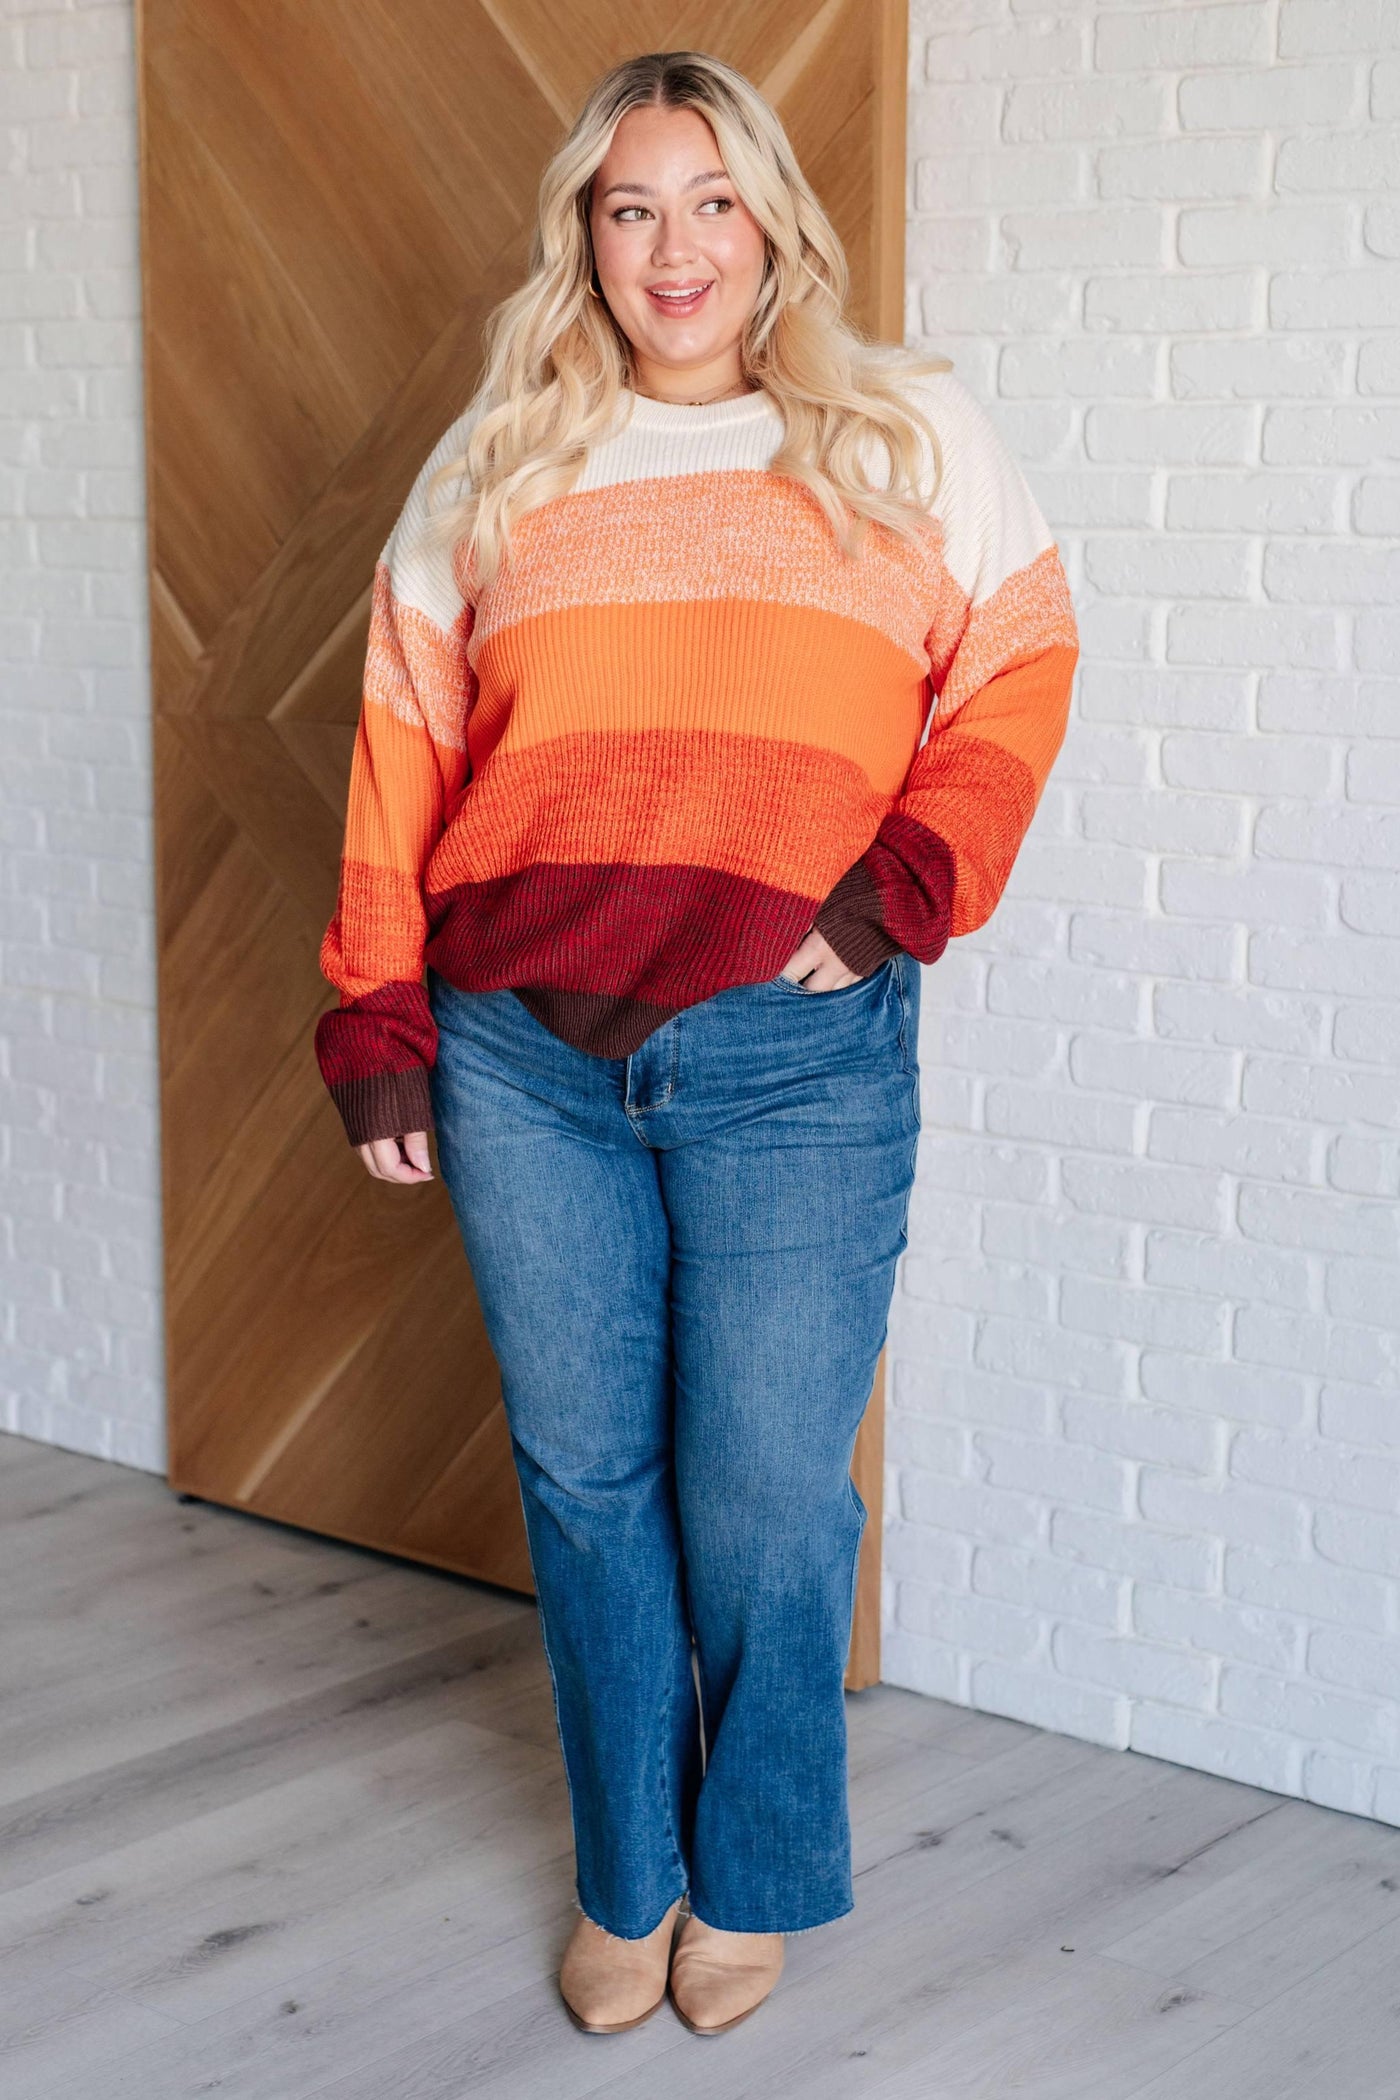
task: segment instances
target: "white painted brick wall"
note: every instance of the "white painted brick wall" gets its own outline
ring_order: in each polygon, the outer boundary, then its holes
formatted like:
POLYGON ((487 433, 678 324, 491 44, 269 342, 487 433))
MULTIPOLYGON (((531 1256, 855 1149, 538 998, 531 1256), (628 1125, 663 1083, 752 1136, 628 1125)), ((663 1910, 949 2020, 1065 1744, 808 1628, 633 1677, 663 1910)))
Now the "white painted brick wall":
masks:
POLYGON ((130 5, 65 5, 63 0, 0 0, 0 715, 5 743, 0 798, 0 1427, 152 1469, 163 1467, 155 1005, 133 35, 130 5))
MULTIPOLYGON (((1162 8, 1139 0, 915 0, 911 29, 910 335, 948 349, 1025 463, 1067 558, 1085 645, 1071 733, 1000 911, 924 976, 925 1137, 892 1333, 886 1670, 896 1682, 1400 1821, 1400 1357, 1396 1244, 1400 1165, 1400 627, 1395 610, 1400 522, 1400 9, 1394 0, 1243 0, 1162 8)), ((5 737, 0 1011, 5 1426, 158 1470, 162 1466, 154 990, 134 120, 130 6, 0 0, 0 639, 5 737)))
POLYGON ((1400 7, 1396 0, 1244 0, 1166 7, 1143 0, 913 0, 908 334, 951 354, 1024 463, 1066 558, 1084 645, 1071 730, 999 912, 924 975, 924 1140, 891 1331, 885 1674, 927 1692, 1400 1822, 1400 581, 1400 7))

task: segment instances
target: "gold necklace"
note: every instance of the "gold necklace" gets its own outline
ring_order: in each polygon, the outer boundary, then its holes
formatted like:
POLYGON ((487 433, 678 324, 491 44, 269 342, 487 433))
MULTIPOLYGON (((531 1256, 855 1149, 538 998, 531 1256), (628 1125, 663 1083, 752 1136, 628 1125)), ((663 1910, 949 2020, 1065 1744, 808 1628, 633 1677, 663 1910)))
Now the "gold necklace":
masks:
POLYGON ((737 388, 732 386, 712 396, 702 397, 698 399, 674 399, 670 397, 656 396, 634 387, 633 391, 639 393, 641 397, 654 400, 669 405, 708 405, 729 398, 741 398, 756 390, 741 383, 737 388))

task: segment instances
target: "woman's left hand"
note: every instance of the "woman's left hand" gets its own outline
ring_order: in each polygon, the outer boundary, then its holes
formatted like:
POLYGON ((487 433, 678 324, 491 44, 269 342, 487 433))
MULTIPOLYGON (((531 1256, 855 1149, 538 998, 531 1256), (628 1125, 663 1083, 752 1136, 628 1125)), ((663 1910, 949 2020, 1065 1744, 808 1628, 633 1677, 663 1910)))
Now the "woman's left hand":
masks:
POLYGON ((808 933, 779 974, 801 984, 805 991, 815 993, 839 989, 859 981, 860 974, 850 970, 814 926, 808 933))

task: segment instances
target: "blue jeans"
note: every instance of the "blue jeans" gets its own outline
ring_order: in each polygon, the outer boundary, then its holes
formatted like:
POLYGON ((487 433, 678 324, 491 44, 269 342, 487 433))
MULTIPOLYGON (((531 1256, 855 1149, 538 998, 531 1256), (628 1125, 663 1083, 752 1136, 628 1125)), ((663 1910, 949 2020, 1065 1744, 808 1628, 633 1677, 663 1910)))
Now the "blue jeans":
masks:
POLYGON ((571 1802, 580 1908, 621 1938, 646 1936, 685 1892, 701 1921, 728 1931, 799 1933, 852 1909, 844 1683, 865 1508, 849 1476, 854 1440, 872 1387, 906 1230, 918 1135, 918 965, 902 952, 853 985, 816 994, 783 978, 733 987, 680 1012, 626 1058, 603 1059, 564 1044, 508 990, 466 994, 429 969, 427 990, 440 1038, 431 1080, 439 1158, 500 1370, 571 1802))

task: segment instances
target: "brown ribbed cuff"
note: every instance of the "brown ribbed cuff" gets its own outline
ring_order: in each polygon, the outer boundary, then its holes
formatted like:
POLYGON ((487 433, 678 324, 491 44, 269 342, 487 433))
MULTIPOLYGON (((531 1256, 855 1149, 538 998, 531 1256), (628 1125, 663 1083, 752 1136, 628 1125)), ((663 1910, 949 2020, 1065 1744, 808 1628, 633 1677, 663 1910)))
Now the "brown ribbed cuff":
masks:
POLYGON ((399 1138, 417 1130, 432 1131, 434 1127, 428 1069, 419 1063, 409 1067, 336 1083, 328 1089, 344 1124, 350 1144, 356 1147, 380 1138, 399 1138))
POLYGON ((865 976, 900 951, 900 946, 884 927, 879 893, 864 860, 859 860, 846 871, 821 905, 813 923, 845 965, 859 976, 865 976))

